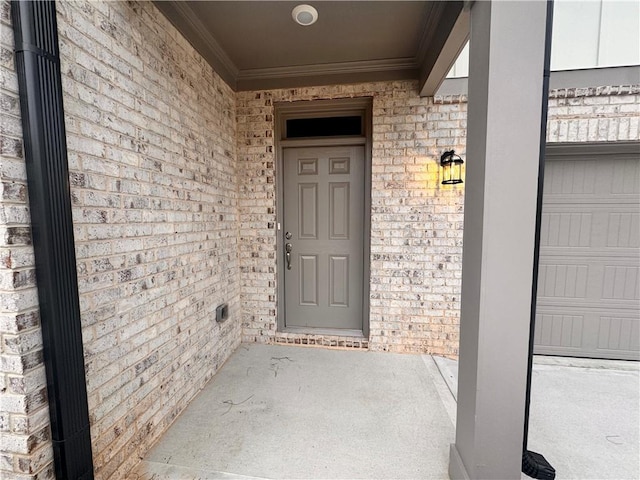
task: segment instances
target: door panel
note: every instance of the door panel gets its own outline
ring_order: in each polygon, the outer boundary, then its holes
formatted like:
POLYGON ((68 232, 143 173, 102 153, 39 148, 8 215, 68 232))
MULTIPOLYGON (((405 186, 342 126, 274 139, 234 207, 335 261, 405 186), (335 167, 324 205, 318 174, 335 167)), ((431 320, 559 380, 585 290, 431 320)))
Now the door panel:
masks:
POLYGON ((329 238, 335 240, 348 240, 349 236, 349 183, 343 182, 339 183, 329 183, 330 193, 330 203, 329 212, 330 218, 329 222, 330 226, 329 238))
POLYGON ((315 183, 302 183, 298 185, 299 193, 298 197, 300 206, 299 211, 299 224, 298 235, 300 239, 306 239, 313 240, 317 239, 318 223, 318 185, 315 183))
POLYGON ((360 146, 331 147, 284 148, 284 215, 283 232, 291 235, 283 241, 290 246, 290 269, 285 260, 284 288, 285 306, 285 327, 332 328, 361 330, 363 321, 364 227, 364 147, 360 146))
POLYGON ((329 303, 332 306, 349 307, 349 256, 342 256, 330 255, 330 293, 331 295, 329 303))
POLYGON ((299 284, 298 288, 299 294, 299 305, 318 307, 318 259, 316 255, 299 255, 299 284))

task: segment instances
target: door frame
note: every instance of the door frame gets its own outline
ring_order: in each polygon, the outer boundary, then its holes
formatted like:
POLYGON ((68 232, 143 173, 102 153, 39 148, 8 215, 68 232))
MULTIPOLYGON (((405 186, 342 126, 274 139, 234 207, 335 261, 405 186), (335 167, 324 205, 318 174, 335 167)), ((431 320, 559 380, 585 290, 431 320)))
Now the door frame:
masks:
POLYGON ((344 99, 289 102, 274 103, 274 130, 276 185, 276 259, 277 282, 276 305, 277 328, 278 332, 319 333, 326 335, 359 336, 369 337, 370 258, 371 224, 371 171, 372 149, 372 97, 346 98, 344 99), (278 267, 284 265, 284 231, 281 227, 284 219, 284 168, 284 148, 301 147, 364 146, 365 177, 364 182, 364 225, 363 248, 363 265, 362 332, 357 331, 325 328, 320 329, 292 327, 287 328, 285 321, 285 282, 284 269, 278 267), (311 118, 361 115, 363 122, 363 136, 314 137, 290 139, 286 138, 286 120, 296 118, 311 118))

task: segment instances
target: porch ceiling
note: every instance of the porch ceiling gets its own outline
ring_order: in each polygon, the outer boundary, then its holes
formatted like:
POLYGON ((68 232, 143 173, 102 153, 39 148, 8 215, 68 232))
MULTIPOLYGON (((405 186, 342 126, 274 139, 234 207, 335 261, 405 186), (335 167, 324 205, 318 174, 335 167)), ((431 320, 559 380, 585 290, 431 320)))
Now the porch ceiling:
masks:
POLYGON ((233 89, 237 91, 373 81, 419 79, 421 95, 433 95, 468 38, 468 13, 461 1, 306 1, 157 1, 153 2, 233 89), (292 21, 291 12, 296 5, 310 2, 318 11, 318 21, 313 25, 304 28, 292 21))

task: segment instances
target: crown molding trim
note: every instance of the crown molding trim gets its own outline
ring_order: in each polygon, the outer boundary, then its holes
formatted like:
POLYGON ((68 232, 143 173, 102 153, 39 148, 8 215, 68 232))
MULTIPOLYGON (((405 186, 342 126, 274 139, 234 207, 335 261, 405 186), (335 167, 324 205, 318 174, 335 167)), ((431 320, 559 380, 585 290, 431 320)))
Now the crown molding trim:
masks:
POLYGON ((163 14, 210 64, 214 69, 223 79, 227 83, 235 90, 238 76, 239 70, 220 45, 215 38, 207 29, 190 7, 187 2, 171 0, 167 1, 159 0, 154 0, 153 3, 163 14))
POLYGON ((273 72, 266 72, 264 76, 259 74, 243 77, 242 71, 236 85, 236 91, 264 90, 301 87, 372 82, 409 80, 417 82, 418 74, 417 68, 407 65, 398 68, 378 66, 368 70, 363 68, 350 69, 346 68, 343 70, 331 68, 314 72, 306 70, 291 69, 283 75, 278 75, 273 72))
MULTIPOLYGON (((234 91, 260 90, 346 83, 403 80, 419 80, 419 90, 425 92, 425 72, 429 72, 429 78, 437 77, 432 70, 441 56, 434 58, 449 38, 442 36, 443 25, 454 24, 464 5, 463 1, 435 2, 429 6, 419 46, 415 57, 305 65, 240 70, 230 58, 215 38, 190 7, 188 2, 173 0, 153 0, 154 4, 160 11, 194 47, 234 91)), ((435 80, 439 85, 447 72, 435 80)), ((445 63, 453 63, 455 59, 447 57, 445 63)))
POLYGON ((417 63, 415 58, 408 58, 373 60, 346 62, 341 62, 292 66, 241 70, 238 76, 239 81, 279 78, 302 77, 332 75, 340 75, 356 73, 377 72, 406 71, 406 70, 415 71, 418 67, 417 63))

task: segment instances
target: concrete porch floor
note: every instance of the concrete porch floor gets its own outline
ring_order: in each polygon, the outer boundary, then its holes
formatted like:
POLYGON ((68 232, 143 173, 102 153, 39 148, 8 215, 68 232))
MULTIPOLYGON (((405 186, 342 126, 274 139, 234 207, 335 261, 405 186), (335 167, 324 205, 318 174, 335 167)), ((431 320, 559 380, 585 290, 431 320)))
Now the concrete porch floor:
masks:
MULTIPOLYGON (((449 445, 454 439, 457 362, 438 357, 284 346, 247 345, 243 343, 128 478, 136 480, 215 479, 265 478, 272 479, 447 479, 449 445)), ((639 363, 536 357, 534 366, 529 449, 543 454, 557 470, 557 479, 640 479, 639 404, 639 363)))
POLYGON ((388 479, 447 478, 449 445, 453 440, 455 403, 432 358, 424 356, 283 346, 247 345, 243 343, 128 478, 135 479, 226 479, 250 477, 275 479, 330 478, 388 479))

